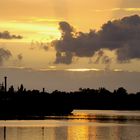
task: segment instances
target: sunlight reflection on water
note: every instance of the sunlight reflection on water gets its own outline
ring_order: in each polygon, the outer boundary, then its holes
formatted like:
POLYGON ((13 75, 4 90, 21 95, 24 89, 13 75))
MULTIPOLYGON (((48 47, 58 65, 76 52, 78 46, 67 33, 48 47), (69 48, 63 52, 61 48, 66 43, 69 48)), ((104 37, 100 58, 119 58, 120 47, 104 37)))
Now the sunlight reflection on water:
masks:
POLYGON ((47 119, 43 120, 7 120, 5 121, 1 120, 0 123, 0 140, 123 140, 139 140, 140 138, 140 111, 97 111, 77 110, 73 112, 73 115, 67 116, 50 116, 45 118, 47 119))

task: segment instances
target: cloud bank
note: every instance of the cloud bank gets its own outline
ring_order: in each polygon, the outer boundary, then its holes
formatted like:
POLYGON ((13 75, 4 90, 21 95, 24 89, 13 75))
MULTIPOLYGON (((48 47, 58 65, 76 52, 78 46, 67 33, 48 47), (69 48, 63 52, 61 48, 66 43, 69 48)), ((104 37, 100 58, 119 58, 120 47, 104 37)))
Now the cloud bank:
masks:
POLYGON ((134 16, 125 17, 121 19, 110 21, 109 21, 103 25, 99 31, 91 30, 87 33, 81 32, 76 32, 75 30, 69 23, 65 22, 60 22, 59 24, 59 28, 61 32, 61 38, 57 40, 52 41, 52 45, 53 45, 56 51, 56 58, 55 63, 58 64, 62 63, 65 64, 71 64, 73 61, 74 56, 81 57, 89 57, 89 58, 95 55, 98 55, 96 62, 97 63, 101 58, 103 63, 110 63, 111 59, 107 56, 105 55, 104 50, 105 49, 112 50, 116 52, 118 62, 128 62, 133 59, 140 59, 140 16, 136 15, 132 15, 134 16))
POLYGON ((21 39, 24 38, 20 35, 11 35, 9 31, 3 31, 5 32, 0 32, 0 39, 21 39))

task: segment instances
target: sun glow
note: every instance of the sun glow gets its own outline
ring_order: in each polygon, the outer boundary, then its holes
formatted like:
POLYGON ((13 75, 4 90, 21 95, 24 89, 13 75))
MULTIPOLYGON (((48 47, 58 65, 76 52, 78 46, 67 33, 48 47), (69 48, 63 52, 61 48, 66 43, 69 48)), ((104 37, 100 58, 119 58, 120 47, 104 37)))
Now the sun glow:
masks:
MULTIPOLYGON (((56 25, 54 24, 50 25, 52 24, 46 24, 46 25, 39 23, 38 24, 34 23, 23 22, 13 21, 0 21, 0 26, 2 31, 8 30, 8 31, 13 33, 22 35, 23 37, 23 39, 17 41, 27 42, 31 42, 32 40, 43 41, 48 41, 48 42, 54 39, 59 38, 60 38, 61 35, 59 29, 58 31, 57 23, 56 25)), ((43 19, 39 19, 37 20, 41 20, 43 19)))
POLYGON ((102 71, 99 69, 94 68, 90 69, 86 68, 81 68, 79 69, 66 69, 66 71, 79 72, 94 71, 102 71))
MULTIPOLYGON (((89 134, 88 136, 89 131, 88 126, 84 125, 86 126, 82 125, 80 126, 74 126, 68 127, 68 140, 76 140, 74 139, 79 140, 88 140, 89 138, 89 134)), ((87 123, 87 120, 81 120, 78 122, 83 123, 87 123)), ((72 120, 72 123, 77 123, 77 120, 72 120)))
POLYGON ((117 12, 121 11, 128 12, 140 12, 140 8, 113 8, 109 9, 95 9, 91 11, 96 12, 98 13, 99 12, 117 12))

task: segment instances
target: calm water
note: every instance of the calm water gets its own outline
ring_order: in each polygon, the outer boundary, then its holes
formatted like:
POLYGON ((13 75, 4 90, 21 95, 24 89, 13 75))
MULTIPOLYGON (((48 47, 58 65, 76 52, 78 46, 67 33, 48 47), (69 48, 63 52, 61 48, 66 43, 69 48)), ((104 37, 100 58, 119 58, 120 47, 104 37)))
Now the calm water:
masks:
POLYGON ((73 115, 69 116, 63 116, 57 117, 53 116, 49 117, 46 117, 46 120, 22 120, 0 121, 0 140, 140 140, 140 111, 97 111, 99 110, 93 111, 84 110, 78 111, 78 110, 73 112, 73 115))

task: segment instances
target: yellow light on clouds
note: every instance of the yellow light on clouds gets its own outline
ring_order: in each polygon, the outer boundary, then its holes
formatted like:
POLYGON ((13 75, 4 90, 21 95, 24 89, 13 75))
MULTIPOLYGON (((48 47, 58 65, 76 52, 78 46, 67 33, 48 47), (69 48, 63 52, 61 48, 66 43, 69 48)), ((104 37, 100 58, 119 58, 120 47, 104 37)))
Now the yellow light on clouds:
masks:
POLYGON ((82 68, 80 69, 66 69, 66 71, 79 72, 94 71, 102 71, 99 69, 92 68, 90 69, 86 68, 82 68))
MULTIPOLYGON (((43 41, 51 41, 53 39, 60 38, 61 35, 59 30, 58 29, 57 23, 56 25, 52 24, 53 25, 47 24, 45 25, 33 23, 13 21, 10 22, 6 21, 0 21, 1 32, 2 31, 8 30, 11 34, 15 33, 13 34, 19 34, 23 36, 23 39, 22 40, 18 40, 18 41, 27 42, 31 42, 32 40, 43 41)), ((44 19, 38 19, 40 21, 44 19)))

